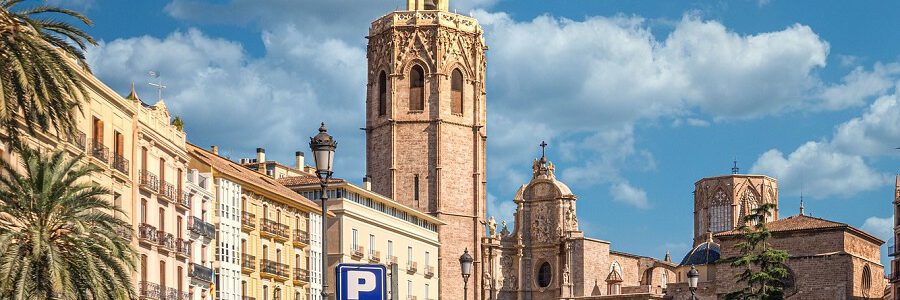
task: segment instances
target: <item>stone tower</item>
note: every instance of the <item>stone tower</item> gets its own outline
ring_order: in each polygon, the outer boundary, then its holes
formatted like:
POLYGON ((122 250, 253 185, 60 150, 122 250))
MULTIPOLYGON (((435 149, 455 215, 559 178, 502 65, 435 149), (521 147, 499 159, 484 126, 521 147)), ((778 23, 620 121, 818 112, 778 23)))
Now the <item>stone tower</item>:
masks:
POLYGON ((773 178, 762 175, 731 174, 732 175, 703 178, 695 183, 694 200, 694 246, 706 241, 706 235, 707 231, 714 233, 730 230, 736 228, 742 218, 763 203, 774 203, 776 207, 769 221, 778 220, 778 192, 777 181, 773 178))
POLYGON ((439 229, 441 247, 439 255, 440 296, 446 299, 462 299, 463 290, 458 259, 466 248, 475 260, 469 284, 469 299, 479 299, 481 268, 480 239, 484 236, 485 194, 485 159, 486 125, 485 84, 486 50, 480 25, 472 18, 448 12, 448 0, 408 0, 407 9, 390 13, 373 22, 369 31, 367 100, 366 104, 367 172, 371 179, 373 190, 408 206, 430 213, 447 223, 439 229))

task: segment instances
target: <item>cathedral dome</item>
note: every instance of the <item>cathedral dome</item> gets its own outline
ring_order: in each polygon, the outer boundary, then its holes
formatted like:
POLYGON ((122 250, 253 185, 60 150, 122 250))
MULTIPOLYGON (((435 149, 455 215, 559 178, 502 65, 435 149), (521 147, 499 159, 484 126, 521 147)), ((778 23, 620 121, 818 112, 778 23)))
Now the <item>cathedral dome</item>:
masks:
POLYGON ((710 238, 708 240, 696 246, 685 256, 680 265, 686 266, 689 265, 704 265, 714 263, 720 258, 720 245, 714 242, 710 238))

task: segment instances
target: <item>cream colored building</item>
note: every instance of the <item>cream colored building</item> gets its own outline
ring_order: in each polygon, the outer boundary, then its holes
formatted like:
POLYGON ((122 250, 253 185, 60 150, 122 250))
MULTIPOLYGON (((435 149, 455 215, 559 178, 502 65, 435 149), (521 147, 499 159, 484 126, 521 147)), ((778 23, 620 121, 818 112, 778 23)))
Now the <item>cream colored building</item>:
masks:
MULTIPOLYGON (((328 198, 328 209, 336 216, 328 218, 327 223, 329 270, 334 270, 339 263, 351 263, 384 264, 388 268, 392 284, 389 292, 398 294, 394 299, 420 300, 439 299, 439 287, 438 252, 439 248, 438 227, 445 224, 438 219, 412 208, 403 205, 365 188, 337 179, 329 183, 328 198)), ((318 177, 310 175, 280 178, 279 182, 310 199, 319 199, 321 195, 318 177)), ((329 293, 334 293, 334 273, 329 273, 329 293)))
POLYGON ((226 263, 238 263, 241 271, 240 283, 235 287, 229 283, 223 283, 221 276, 230 270, 215 270, 221 284, 215 288, 230 290, 237 287, 237 292, 219 297, 223 299, 231 299, 235 294, 243 299, 275 300, 280 299, 294 299, 299 300, 312 299, 309 288, 310 280, 310 244, 309 226, 311 217, 319 212, 319 206, 278 183, 263 172, 251 170, 220 156, 214 151, 209 151, 190 145, 189 150, 192 157, 191 166, 205 173, 211 173, 216 184, 230 183, 236 185, 226 189, 240 194, 239 202, 231 197, 219 197, 218 192, 227 190, 220 187, 215 187, 217 200, 227 199, 237 203, 216 203, 217 210, 215 223, 235 215, 240 215, 240 241, 230 241, 232 234, 220 227, 218 242, 217 262, 221 266, 226 263))

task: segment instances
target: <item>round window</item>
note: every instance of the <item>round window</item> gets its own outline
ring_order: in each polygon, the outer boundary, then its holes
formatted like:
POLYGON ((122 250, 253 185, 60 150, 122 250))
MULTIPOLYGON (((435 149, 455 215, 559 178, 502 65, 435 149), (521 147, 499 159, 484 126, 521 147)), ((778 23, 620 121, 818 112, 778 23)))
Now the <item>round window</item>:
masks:
POLYGON ((551 282, 552 276, 552 267, 548 262, 544 262, 540 267, 538 271, 537 278, 537 282, 539 286, 543 288, 549 286, 551 282))

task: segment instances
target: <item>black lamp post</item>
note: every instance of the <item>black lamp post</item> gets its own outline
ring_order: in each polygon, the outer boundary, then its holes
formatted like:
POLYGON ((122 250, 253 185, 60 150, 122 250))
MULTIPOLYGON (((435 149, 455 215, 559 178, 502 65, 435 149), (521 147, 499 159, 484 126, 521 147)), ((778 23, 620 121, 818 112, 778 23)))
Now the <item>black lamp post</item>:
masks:
POLYGON ((468 252, 466 248, 463 254, 459 259, 461 270, 462 275, 464 282, 464 300, 467 299, 467 283, 472 271, 472 265, 474 260, 472 256, 468 252))
POLYGON ((321 295, 323 300, 328 300, 327 285, 328 269, 326 221, 327 217, 327 198, 326 188, 328 180, 333 176, 333 160, 337 142, 329 135, 323 121, 320 126, 318 135, 311 137, 310 145, 316 165, 316 173, 320 181, 321 187, 321 191, 322 227, 321 237, 322 267, 322 288, 321 295))
POLYGON ((693 300, 697 299, 695 295, 700 275, 698 270, 694 268, 693 264, 687 274, 688 280, 689 289, 691 293, 691 299, 693 300))

